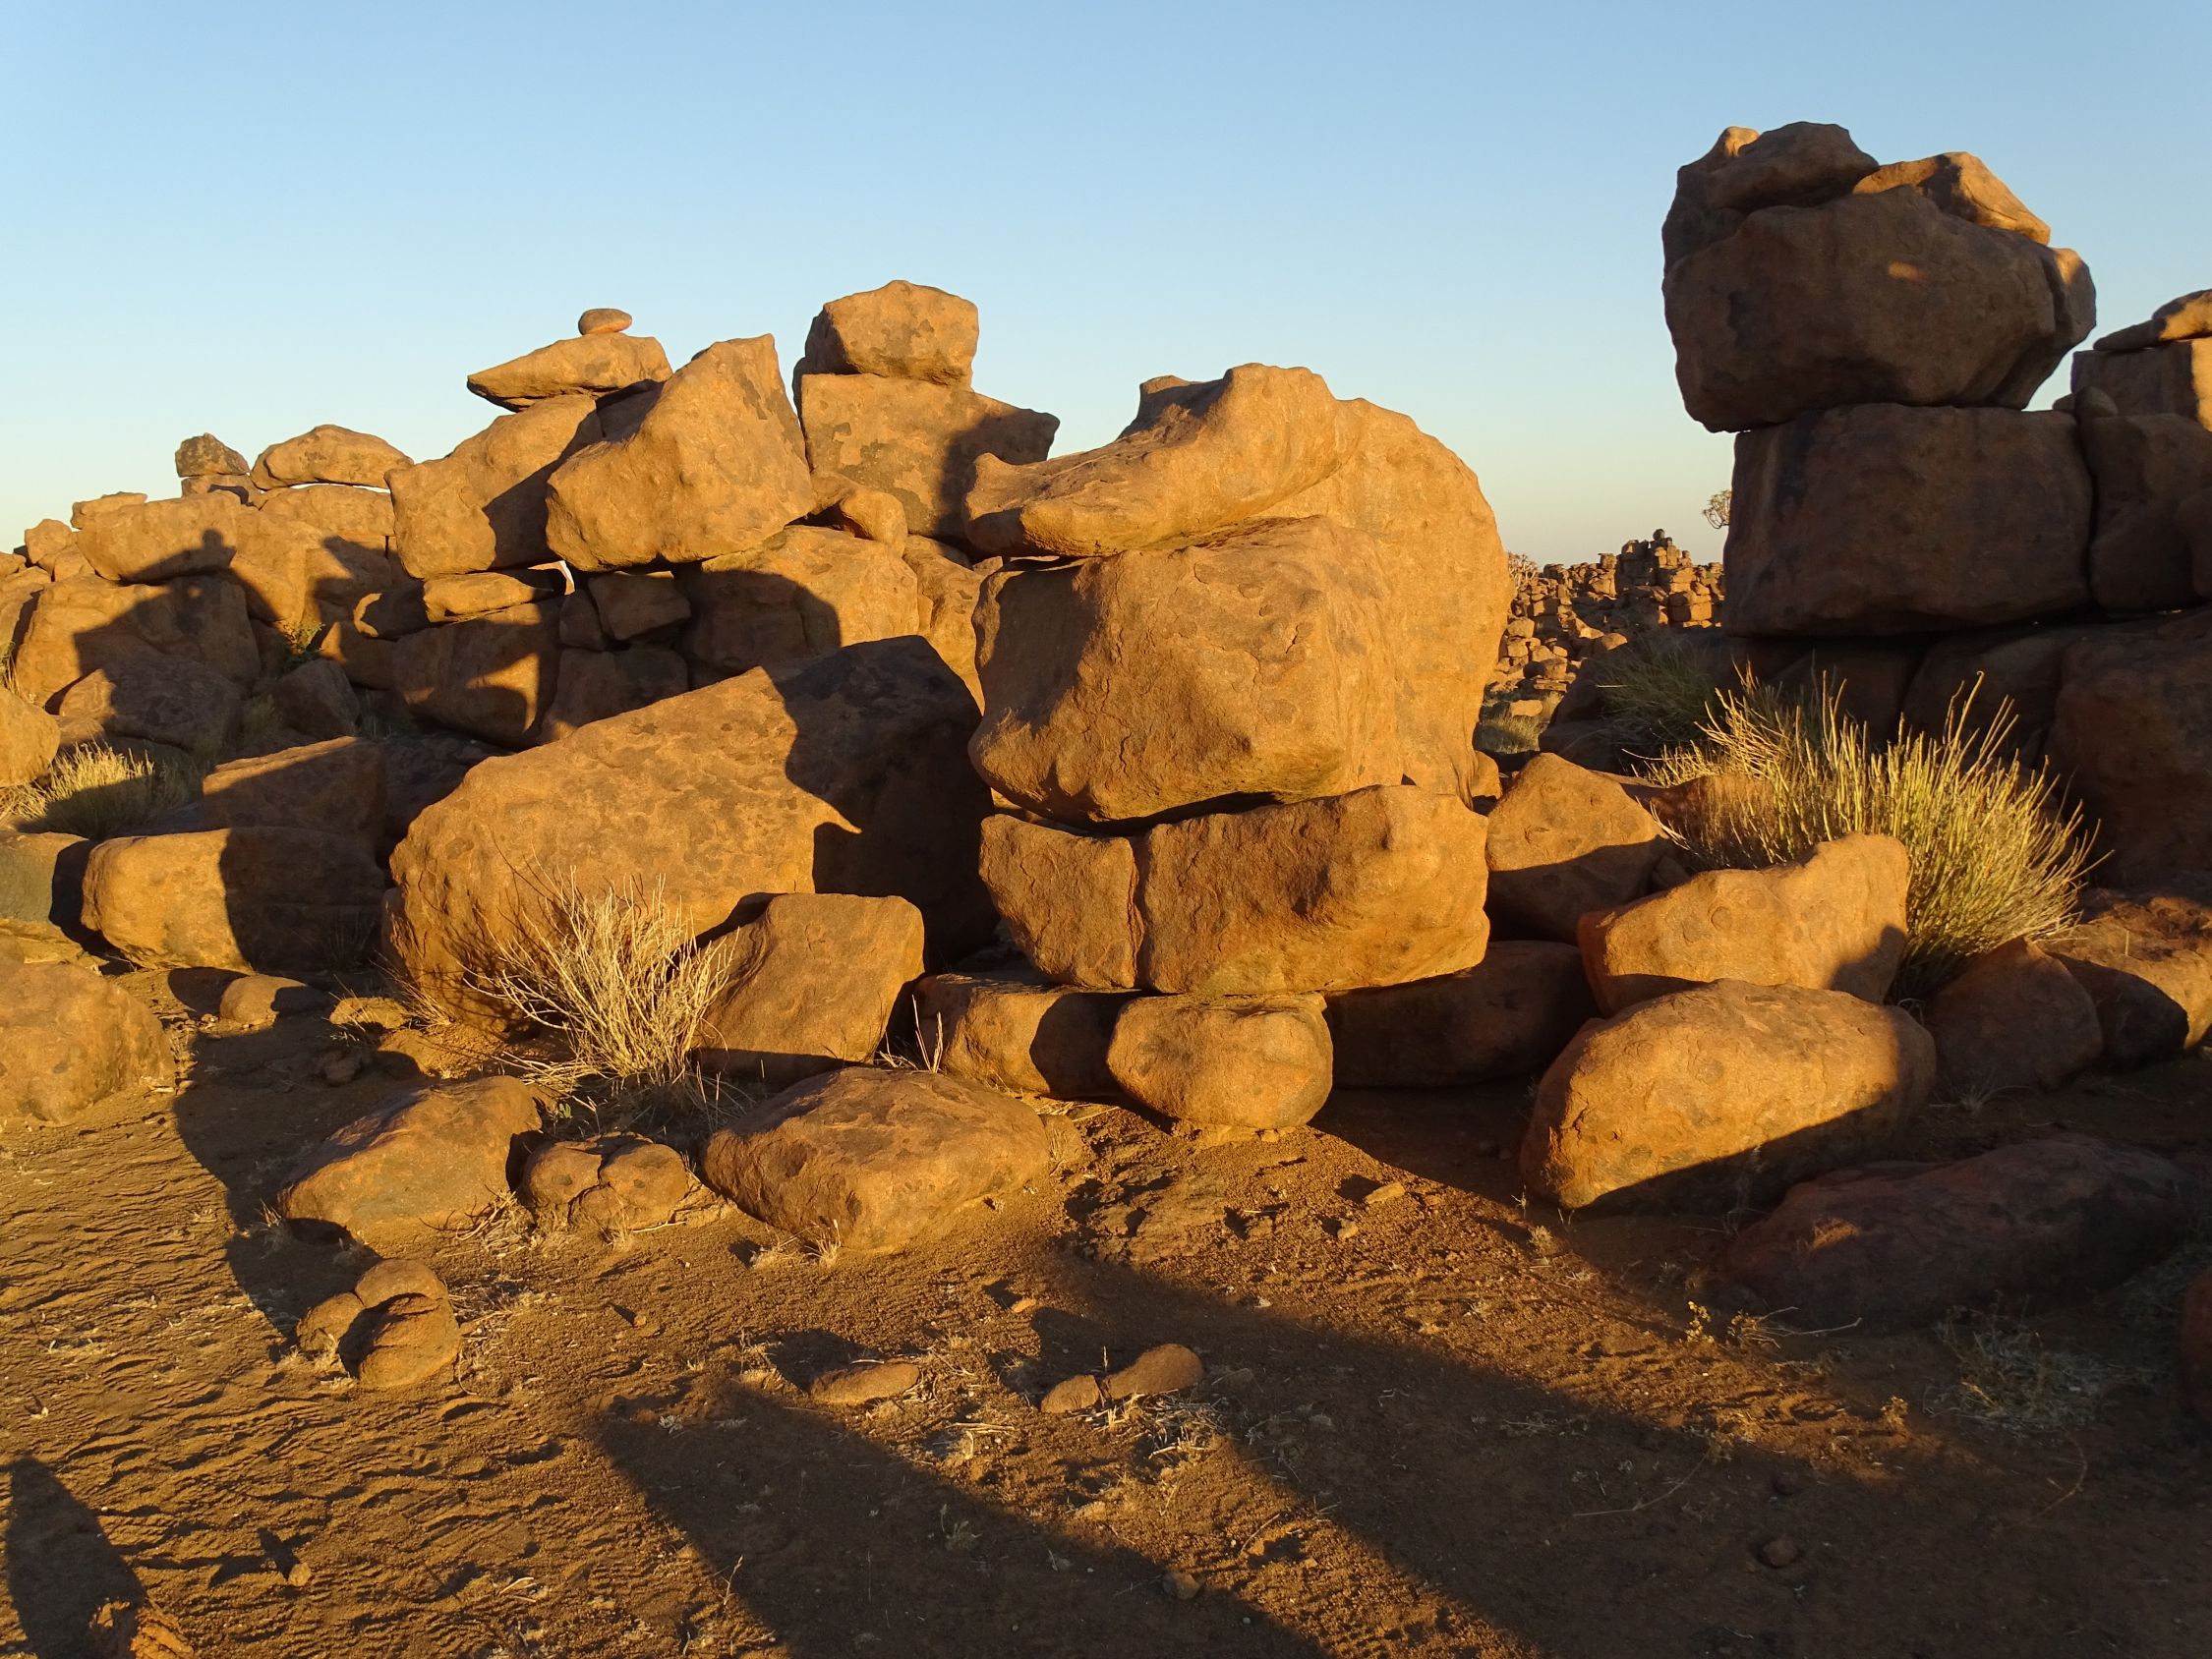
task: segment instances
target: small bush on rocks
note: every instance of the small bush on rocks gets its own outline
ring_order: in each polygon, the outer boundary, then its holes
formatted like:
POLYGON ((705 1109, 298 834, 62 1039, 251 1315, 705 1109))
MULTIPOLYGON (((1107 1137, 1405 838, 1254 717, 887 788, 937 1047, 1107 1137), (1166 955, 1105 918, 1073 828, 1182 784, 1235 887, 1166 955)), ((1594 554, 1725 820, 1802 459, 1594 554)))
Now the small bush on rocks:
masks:
POLYGON ((188 764, 91 742, 62 751, 43 778, 0 791, 0 819, 13 829, 29 831, 56 831, 95 840, 130 833, 193 799, 199 791, 199 773, 188 764))
POLYGON ((1662 784, 1716 772, 1749 775, 1766 788, 1713 792, 1701 810, 1676 823, 1671 833, 1704 868, 1760 867, 1803 856, 1821 842, 1855 832, 1885 833, 1901 841, 1911 855, 1907 946, 1893 994, 1906 999, 1930 995, 1981 952, 2013 939, 2047 937, 2070 924, 2089 862, 2079 809, 2064 807, 2048 772, 2024 771, 2006 751, 2013 720, 2008 705, 1978 731, 1967 724, 1971 695, 1953 705, 1939 734, 1907 732, 1880 745, 1833 700, 1808 706, 1757 687, 1723 695, 1694 743, 1672 749, 1647 772, 1662 784))
POLYGON ((1592 669, 1619 749, 1631 756, 1654 759, 1697 742, 1705 728, 1720 711, 1726 690, 1715 682, 1713 654, 1677 633, 1657 631, 1606 654, 1592 669))

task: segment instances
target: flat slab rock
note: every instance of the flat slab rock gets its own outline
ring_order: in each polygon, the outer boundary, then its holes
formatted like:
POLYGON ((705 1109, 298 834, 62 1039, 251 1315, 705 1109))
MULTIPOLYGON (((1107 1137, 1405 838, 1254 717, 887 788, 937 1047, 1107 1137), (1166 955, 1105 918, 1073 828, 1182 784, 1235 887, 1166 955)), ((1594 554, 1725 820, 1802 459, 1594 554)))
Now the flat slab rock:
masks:
POLYGON ((332 1226, 373 1250, 401 1251, 468 1224, 509 1196, 508 1170, 519 1137, 541 1127, 541 1094, 516 1078, 495 1077, 408 1088, 372 1113, 339 1129, 300 1161, 278 1194, 276 1208, 288 1221, 332 1226))
POLYGON ((707 1144, 702 1161, 707 1182, 749 1215, 815 1244, 869 1251, 899 1248, 941 1228, 965 1204, 1016 1190, 1050 1168, 1049 1135, 1035 1112, 1023 1102, 952 1077, 918 1070, 854 1066, 801 1083, 769 1101, 749 1122, 718 1131, 707 1144))
POLYGON ((1804 1326, 1893 1330, 1928 1323, 1950 1310, 2113 1285, 2176 1247, 2186 1232, 2197 1194, 2193 1178, 2166 1158, 2116 1143, 2066 1132, 1947 1164, 1882 1164, 1831 1173, 1793 1188, 1775 1212, 1739 1232, 1724 1257, 1726 1273, 1804 1326))

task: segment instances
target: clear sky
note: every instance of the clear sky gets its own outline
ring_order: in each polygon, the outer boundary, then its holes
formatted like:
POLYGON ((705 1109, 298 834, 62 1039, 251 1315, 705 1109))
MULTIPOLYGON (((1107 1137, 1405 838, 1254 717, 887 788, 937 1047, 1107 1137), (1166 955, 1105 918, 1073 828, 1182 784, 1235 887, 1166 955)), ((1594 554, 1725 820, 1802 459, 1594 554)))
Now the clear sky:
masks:
POLYGON ((1478 469, 1511 547, 1543 561, 1589 558, 1662 525, 1705 557, 1718 549, 1697 509, 1728 477, 1728 448, 1681 413, 1659 303, 1659 230, 1675 171, 1726 126, 1839 121, 1882 160, 1970 148, 2091 262, 2107 328, 2212 279, 2202 0, 1735 7, 1641 4, 976 3, 398 0, 343 6, 0 0, 0 138, 7 159, 0 307, 9 323, 0 410, 0 526, 10 531, 110 488, 171 493, 176 440, 207 429, 247 454, 323 420, 377 431, 419 458, 440 454, 495 413, 462 389, 467 372, 565 334, 584 306, 621 305, 679 361, 716 338, 773 332, 787 370, 819 302, 899 276, 951 288, 982 307, 981 390, 1062 416, 1062 450, 1107 440, 1129 417, 1138 380, 1164 372, 1199 378, 1246 360, 1311 366, 1338 390, 1407 411, 1478 469))

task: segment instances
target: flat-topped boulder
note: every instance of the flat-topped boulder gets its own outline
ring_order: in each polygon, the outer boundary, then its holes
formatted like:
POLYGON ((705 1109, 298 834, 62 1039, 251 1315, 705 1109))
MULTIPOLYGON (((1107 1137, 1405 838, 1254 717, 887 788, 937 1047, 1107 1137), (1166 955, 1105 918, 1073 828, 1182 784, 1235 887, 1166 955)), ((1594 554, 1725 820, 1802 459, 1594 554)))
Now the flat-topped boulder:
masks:
POLYGON ((389 471, 412 464, 403 452, 379 437, 332 424, 322 424, 265 448, 254 463, 251 482, 263 490, 279 490, 284 486, 318 485, 355 486, 383 488, 389 471))
POLYGON ((827 302, 812 321, 793 378, 814 374, 864 374, 906 378, 961 388, 969 384, 981 323, 974 303, 934 287, 897 279, 878 288, 827 302))
POLYGON ((363 960, 378 932, 384 873, 359 836, 285 827, 250 825, 237 828, 110 838, 93 846, 85 876, 83 919, 124 956, 142 965, 300 974, 355 965, 363 960))
POLYGON ((576 394, 604 396, 645 383, 665 381, 670 377, 669 363, 658 340, 617 331, 595 331, 568 337, 468 376, 468 390, 512 412, 557 397, 576 394))
POLYGON ((2102 1032, 2105 1058, 2116 1065, 2133 1065, 2171 1058, 2197 1046, 2212 1034, 2212 907, 2183 894, 2153 892, 2125 893, 2101 888, 2086 894, 2076 926, 2039 942, 2041 949, 2059 962, 2090 997, 2102 1032))
POLYGON ((834 529, 793 525, 755 547, 682 567, 676 574, 678 592, 692 613, 680 636, 681 650, 704 677, 718 677, 818 657, 857 644, 916 634, 921 630, 921 600, 914 572, 901 550, 834 529))
POLYGON ((1063 822, 1112 823, 1240 797, 1297 801, 1400 781, 1395 707, 1396 653, 1390 609, 1370 542, 1323 519, 1253 521, 1184 546, 998 573, 985 582, 976 615, 977 662, 985 706, 970 757, 992 788, 1018 805, 1063 822))

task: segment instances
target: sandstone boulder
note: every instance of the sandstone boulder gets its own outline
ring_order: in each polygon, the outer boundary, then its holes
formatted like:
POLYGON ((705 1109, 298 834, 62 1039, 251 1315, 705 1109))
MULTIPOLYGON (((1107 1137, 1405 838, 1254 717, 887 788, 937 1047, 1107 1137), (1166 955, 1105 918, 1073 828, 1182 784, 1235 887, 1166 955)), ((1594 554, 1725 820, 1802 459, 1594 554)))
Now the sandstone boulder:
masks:
POLYGON ((693 1184, 689 1169, 675 1148, 635 1134, 616 1133, 579 1141, 551 1141, 532 1154, 523 1169, 518 1191, 543 1226, 595 1229, 610 1234, 668 1224, 690 1198, 693 1184))
POLYGON ((354 737, 340 737, 224 763, 207 773, 192 817, 204 829, 273 826, 353 837, 374 849, 382 829, 387 785, 382 745, 354 737))
POLYGON ((646 383, 671 379, 669 362, 657 339, 620 332, 589 332, 566 338, 468 376, 468 390, 512 412, 556 398, 578 394, 605 396, 646 383))
MULTIPOLYGON (((663 560, 690 564, 750 548, 813 509, 814 494, 799 428, 782 384, 771 336, 723 341, 703 351, 626 417, 618 432, 610 414, 607 435, 567 458, 550 480, 547 530, 552 549, 579 571, 602 571, 663 560)), ((627 336, 584 336, 572 344, 626 340, 627 336)))
POLYGON ((2094 350, 2101 353, 2132 351, 2170 343, 2212 337, 2212 288, 2185 294, 2159 307, 2148 320, 2104 335, 2095 341, 2094 350))
POLYGON ((228 744, 237 731, 243 700, 234 682, 194 659, 148 656, 123 658, 73 684, 54 704, 60 736, 67 744, 127 740, 161 744, 199 755, 210 755, 228 744))
POLYGON ((2212 489, 2212 430, 2179 414, 2084 418, 2080 423, 2081 440, 2095 486, 2095 534, 2089 549, 2089 577, 2093 599, 2106 611, 2166 611, 2189 604, 2197 599, 2192 542, 2180 511, 2187 497, 2212 489))
POLYGON ((83 921, 130 960, 148 966, 210 967, 297 974, 358 964, 376 935, 384 883, 381 869, 358 838, 288 828, 257 826, 172 834, 117 837, 97 843, 87 862, 83 921))
POLYGON ((679 589, 675 573, 669 571, 642 572, 617 571, 591 578, 587 584, 589 597, 601 625, 612 641, 628 643, 650 634, 681 624, 691 616, 691 604, 679 589))
POLYGON ((2095 298, 2079 256, 1948 210, 1936 196, 1898 174, 1891 187, 1841 197, 1814 206, 1776 206, 1748 213, 1722 236, 1670 261, 1661 286, 1683 398, 1691 416, 1714 430, 1741 430, 1790 422, 1815 411, 1866 404, 2021 407, 2093 323, 2095 298))
POLYGON ((1877 169, 1876 159, 1858 147, 1844 128, 1833 124, 1799 122, 1764 132, 1736 126, 1725 129, 1706 155, 1677 169, 1675 194, 1661 230, 1665 265, 1723 239, 1748 212, 1771 206, 1810 206, 1848 194, 1857 182, 1877 169))
POLYGON ((0 1120, 25 1117, 55 1123, 72 1121, 113 1097, 168 1089, 174 1081, 174 1062, 165 1033, 150 1008, 89 967, 68 962, 21 963, 0 959, 0 1120))
POLYGON ((968 688, 979 707, 984 700, 976 660, 977 642, 975 621, 983 582, 1002 561, 987 561, 992 568, 986 571, 971 565, 960 548, 925 537, 910 536, 901 545, 902 556, 915 579, 920 613, 919 632, 968 688))
POLYGON ((456 1317, 446 1297, 403 1292, 367 1311, 367 1332, 355 1374, 364 1389, 383 1391, 413 1388, 448 1371, 460 1350, 461 1335, 456 1317))
POLYGON ((1577 947, 1546 940, 1492 942, 1483 962, 1457 973, 1399 985, 1334 993, 1326 1002, 1333 1047, 1335 1080, 1339 1085, 1390 1088, 1450 1088, 1540 1071, 1554 1059, 1584 1022, 1597 1014, 1577 947))
POLYGON ((1325 799, 1205 815, 1156 827, 1134 838, 1083 836, 1003 815, 985 823, 982 874, 1019 948, 1047 975, 1066 984, 1217 994, 1330 991, 1432 977, 1475 965, 1485 947, 1484 820, 1452 798, 1400 784, 1325 799))
POLYGON ((1655 866, 1666 843, 1660 825, 1615 781, 1551 754, 1538 754, 1517 774, 1487 818, 1488 908, 1503 930, 1528 937, 1571 943, 1585 913, 1626 903, 1648 890, 1655 866))
POLYGON ((557 573, 488 571, 428 577, 419 588, 427 623, 448 622, 485 615, 518 606, 551 601, 559 592, 557 573))
POLYGON ((793 379, 812 374, 865 374, 905 378, 958 387, 968 386, 979 334, 979 315, 973 303, 933 287, 897 280, 876 289, 827 302, 813 320, 793 379))
POLYGON ((1401 780, 1395 711, 1397 661, 1388 599, 1368 541, 1322 519, 1253 521, 1184 546, 998 573, 985 583, 975 619, 984 714, 969 753, 986 781, 1015 804, 1065 822, 1111 823, 1240 797, 1300 801, 1401 780))
POLYGON ((819 1245, 873 1251, 898 1248, 944 1226, 957 1209, 979 1200, 1010 1193, 1042 1176, 1050 1167, 1049 1137, 1036 1114, 1022 1102, 951 1077, 915 1070, 849 1067, 785 1090, 739 1127, 720 1129, 709 1142, 702 1161, 707 1181, 750 1216, 819 1245))
POLYGON ((302 664, 278 677, 268 692, 274 712, 285 728, 312 742, 353 736, 361 729, 362 706, 338 663, 320 658, 302 664))
POLYGON ((466 1005, 456 974, 473 946, 512 919, 544 884, 574 877, 594 890, 655 890, 702 933, 726 925, 743 900, 763 893, 822 891, 903 896, 923 911, 935 958, 970 949, 990 933, 989 905, 976 879, 976 839, 988 795, 964 760, 976 714, 965 690, 919 639, 863 644, 793 667, 757 671, 591 724, 555 744, 478 763, 444 800, 423 810, 391 860, 398 895, 392 929, 394 949, 417 980, 466 1005))
POLYGON ((329 423, 265 448, 254 464, 251 481, 262 490, 276 490, 282 486, 318 485, 354 486, 382 489, 390 470, 411 465, 408 456, 381 438, 329 423))
POLYGON ((1018 466, 992 459, 980 460, 966 505, 967 541, 988 553, 1041 552, 1083 558, 1183 543, 1255 515, 1325 478, 1350 455, 1359 438, 1354 419, 1319 376, 1308 371, 1252 364, 1232 370, 1219 380, 1193 383, 1164 378, 1144 383, 1137 418, 1112 445, 1018 466))
POLYGON ((1719 980, 1834 991, 1880 1002, 1895 975, 1905 947, 1910 860, 1904 846, 1890 835, 1854 834, 1821 844, 1803 858, 1762 870, 1717 870, 1699 875, 1663 892, 1583 917, 1578 932, 1586 970, 1600 1008, 1612 1015, 1637 1002, 1719 980))
POLYGON ((1321 999, 1314 995, 1198 996, 1136 997, 1124 1006, 1116 1021, 1106 1061, 1113 1077, 1135 1102, 1181 1121, 1256 1130, 1294 1126, 1310 1120, 1329 1097, 1332 1045, 1321 999))
POLYGON ((2092 490, 2069 415, 1988 409, 1923 409, 1890 404, 1830 410, 1738 435, 1726 557, 1727 628, 1750 635, 1834 635, 1952 629, 2055 615, 2086 604, 2092 490))
POLYGON ((555 694, 534 731, 534 740, 541 743, 558 740, 591 723, 683 694, 691 685, 689 665, 676 652, 657 647, 638 646, 618 651, 561 651, 555 694))
POLYGON ((630 314, 618 308, 598 307, 588 309, 579 315, 576 331, 579 335, 587 335, 623 332, 632 325, 633 319, 630 314))
POLYGON ((916 578, 900 550, 825 528, 794 527, 744 552, 712 559, 679 571, 679 589, 694 613, 683 634, 684 656, 706 675, 719 676, 800 661, 857 644, 915 634, 921 621, 916 578))
POLYGON ((120 504, 87 516, 76 544, 99 577, 114 583, 150 584, 226 570, 233 561, 252 512, 229 495, 214 494, 120 504))
POLYGON ((2106 1058, 2120 1066, 2168 1058, 2198 1046, 2212 1030, 2212 907, 2174 893, 2128 894, 2104 890, 2086 895, 2079 924, 2040 944, 2069 972, 2094 1002, 2106 1058))
POLYGON ((2066 964, 2025 939, 2009 942, 1980 955, 1939 992, 1928 1008, 1927 1023, 1937 1046, 1944 1088, 1970 1093, 2058 1088, 2096 1061, 2105 1048, 2096 1003, 2066 964))
POLYGON ((393 549, 407 573, 419 577, 540 564, 548 560, 548 484, 553 472, 569 455, 600 440, 600 422, 592 398, 579 394, 553 398, 495 421, 441 459, 394 469, 388 477, 394 515, 393 549))
POLYGON ((1852 189, 1861 196, 1900 189, 1911 189, 1952 217, 1998 230, 2013 232, 2037 244, 2049 244, 2049 226, 2027 208, 1979 158, 1967 152, 1953 151, 1918 160, 1888 164, 1861 179, 1852 189))
POLYGON ((2174 414, 2212 428, 2212 339, 2199 338, 2168 343, 2130 351, 2093 351, 2076 353, 2072 361, 2072 389, 2077 401, 2092 391, 2105 393, 2124 416, 2174 414))
POLYGON ((31 782, 44 774, 56 755, 61 742, 61 723, 53 715, 29 703, 7 687, 0 685, 0 786, 13 786, 31 782))
POLYGON ((901 1015, 902 1037, 907 1017, 925 1062, 943 1072, 1010 1092, 1075 1100, 1110 1097, 1118 1087, 1106 1061, 1116 1016, 1128 1000, 1127 996, 1053 984, 1031 971, 930 975, 914 984, 910 1015, 901 1015))
POLYGON ((2212 871, 2212 610, 2201 608, 2148 629, 2095 630, 2066 648, 2049 744, 2051 760, 2097 822, 2112 882, 2136 883, 2160 880, 2176 872, 2212 871))
POLYGON ((559 656, 557 603, 548 600, 429 627, 393 642, 392 686, 411 710, 439 723, 504 746, 524 744, 555 695, 559 656))
POLYGON ((1532 1191, 1570 1209, 1611 1198, 1665 1207, 1723 1210, 1769 1198, 1795 1180, 1878 1151, 1928 1097, 1937 1075, 1934 1043, 1910 1015, 1837 992, 1723 981, 1654 999, 1583 1029, 1543 1076, 1521 1155, 1521 1173, 1532 1191))
POLYGON ((835 893, 791 893, 771 897, 758 915, 728 936, 728 984, 709 1008, 694 1041, 698 1059, 712 1070, 782 1087, 847 1062, 872 1060, 884 1047, 892 1013, 903 988, 923 971, 924 926, 920 912, 905 899, 835 893))
POLYGON ((92 842, 66 832, 0 829, 0 921, 54 925, 74 929, 79 925, 84 869, 92 842))
POLYGON ((536 1089, 512 1077, 491 1076, 463 1082, 426 1085, 403 1090, 377 1110, 349 1123, 312 1150, 294 1167, 277 1197, 276 1208, 288 1221, 332 1227, 379 1253, 398 1253, 467 1225, 510 1198, 508 1172, 520 1138, 540 1129, 544 1101, 536 1089))
MULTIPOLYGON (((898 496, 883 488, 850 486, 840 488, 834 501, 822 510, 830 524, 850 534, 895 546, 902 546, 910 532, 903 504, 898 496)), ((824 481, 818 476, 818 486, 824 481)))
POLYGON ((175 472, 180 481, 212 476, 236 477, 248 473, 248 464, 243 456, 209 432, 180 441, 174 456, 175 472))
POLYGON ((966 532, 966 499, 982 466, 1042 464, 1060 424, 1055 416, 1008 404, 956 384, 868 373, 803 373, 797 378, 798 409, 812 465, 817 473, 841 476, 857 487, 885 492, 901 504, 909 532, 936 537, 963 537, 966 532))
POLYGON ((1952 1309, 2006 1305, 2113 1285, 2169 1252, 2187 1232, 2196 1185, 2177 1165, 2145 1151, 2071 1133, 2016 1144, 1950 1164, 1881 1164, 1832 1173, 1793 1188, 1775 1212, 1738 1232, 1724 1258, 1724 1272, 1804 1326, 1891 1331, 1933 1322, 1952 1309))

